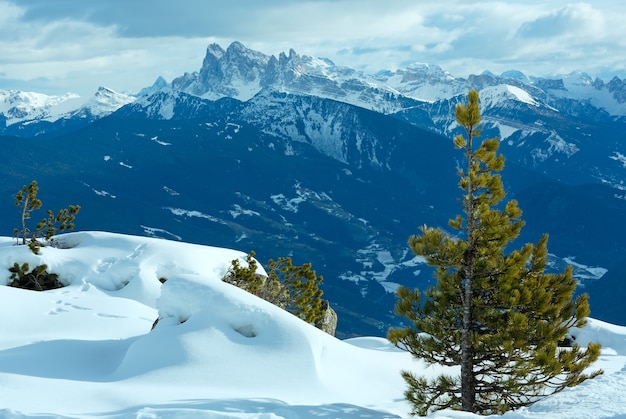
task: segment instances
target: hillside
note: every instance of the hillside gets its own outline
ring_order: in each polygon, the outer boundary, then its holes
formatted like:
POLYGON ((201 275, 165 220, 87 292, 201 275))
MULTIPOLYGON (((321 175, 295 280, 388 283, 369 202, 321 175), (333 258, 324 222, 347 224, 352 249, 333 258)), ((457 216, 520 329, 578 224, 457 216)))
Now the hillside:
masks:
MULTIPOLYGON (((219 280, 233 258, 244 258, 243 252, 158 239, 101 232, 78 232, 57 236, 57 248, 45 247, 37 257, 24 246, 14 246, 14 238, 0 238, 0 269, 6 269, 15 262, 45 263, 68 285, 61 289, 39 292, 0 286, 0 315, 7 321, 0 337, 0 378, 3 384, 1 417, 8 419, 43 418, 201 418, 213 419, 276 418, 407 418, 408 406, 403 398, 404 384, 398 371, 408 368, 425 374, 436 373, 438 366, 427 368, 378 337, 337 340, 264 301, 219 280), (151 330, 157 316, 161 321, 151 330), (168 279, 163 285, 158 278, 168 279)), ((626 381, 626 329, 591 319, 588 328, 574 333, 581 344, 596 340, 604 345, 602 357, 596 366, 605 369, 605 375, 549 398, 529 408, 503 415, 504 419, 559 418, 616 418, 626 416, 626 397, 622 389, 626 381)), ((444 411, 430 417, 456 419, 480 418, 468 413, 444 411)))

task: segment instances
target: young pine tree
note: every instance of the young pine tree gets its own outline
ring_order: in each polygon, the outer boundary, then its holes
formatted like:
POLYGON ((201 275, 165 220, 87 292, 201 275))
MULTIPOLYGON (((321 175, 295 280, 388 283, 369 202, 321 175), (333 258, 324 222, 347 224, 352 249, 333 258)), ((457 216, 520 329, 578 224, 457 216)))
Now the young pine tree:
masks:
POLYGON ((15 194, 15 205, 20 208, 22 229, 14 228, 14 234, 19 244, 21 238, 22 244, 27 244, 34 254, 38 254, 40 247, 47 243, 52 243, 53 237, 57 231, 64 232, 74 228, 74 220, 80 209, 80 205, 71 205, 67 208, 59 210, 56 215, 51 210, 47 210, 47 217, 42 219, 36 226, 34 230, 30 230, 27 225, 27 220, 31 218, 31 212, 41 208, 43 203, 37 196, 39 188, 36 181, 33 180, 29 185, 25 185, 15 194), (43 242, 38 239, 43 237, 43 242))
POLYGON ((28 186, 24 185, 21 190, 18 191, 15 196, 15 205, 20 207, 21 215, 21 230, 16 228, 14 230, 15 237, 19 240, 21 235, 22 244, 26 244, 30 233, 31 233, 27 226, 27 221, 31 216, 31 212, 42 207, 42 201, 37 198, 38 188, 37 182, 33 180, 28 186))
POLYGON ((410 327, 389 330, 388 337, 390 341, 428 363, 461 367, 459 376, 442 376, 429 380, 406 371, 402 373, 408 385, 405 395, 412 404, 413 414, 426 415, 429 411, 449 408, 484 414, 500 413, 531 404, 544 397, 579 383, 601 371, 587 375, 583 372, 599 357, 600 345, 591 343, 585 350, 575 343, 571 348, 560 348, 558 344, 566 339, 569 327, 584 327, 589 311, 587 296, 583 295, 573 300, 576 283, 570 267, 560 274, 546 274, 547 236, 542 237, 536 245, 528 244, 517 250, 505 253, 508 244, 519 236, 523 223, 517 202, 512 200, 500 206, 505 194, 499 173, 504 167, 504 157, 497 153, 499 142, 497 138, 485 140, 476 148, 473 140, 480 135, 479 125, 481 120, 478 91, 470 91, 467 104, 456 105, 456 120, 467 134, 455 137, 454 144, 465 151, 466 168, 460 170, 459 185, 463 192, 463 212, 448 223, 458 234, 450 235, 440 229, 423 226, 420 234, 409 237, 409 245, 415 254, 424 257, 436 270, 437 284, 423 293, 402 287, 398 291, 397 313, 411 321, 410 327))

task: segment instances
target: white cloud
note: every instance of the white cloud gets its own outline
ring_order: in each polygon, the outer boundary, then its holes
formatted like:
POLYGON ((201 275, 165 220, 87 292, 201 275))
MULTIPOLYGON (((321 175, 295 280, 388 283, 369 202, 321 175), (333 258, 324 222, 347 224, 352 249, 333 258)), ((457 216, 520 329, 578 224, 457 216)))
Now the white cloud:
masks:
POLYGON ((416 61, 438 64, 459 78, 487 70, 499 72, 514 68, 533 75, 561 73, 580 69, 591 74, 623 70, 626 59, 626 3, 603 0, 586 3, 569 3, 565 1, 479 1, 441 0, 437 2, 358 0, 310 0, 297 2, 282 0, 228 2, 195 0, 107 1, 76 2, 72 0, 0 0, 0 88, 37 86, 51 92, 74 91, 90 95, 101 84, 117 90, 136 90, 149 84, 160 74, 170 80, 186 71, 199 70, 208 43, 217 42, 224 47, 235 40, 267 54, 276 54, 294 48, 298 53, 330 58, 338 64, 375 71, 384 68, 394 69, 416 61))
POLYGON ((570 4, 562 8, 552 10, 547 14, 543 15, 532 21, 524 23, 520 29, 519 34, 524 37, 533 38, 551 38, 555 37, 559 38, 563 37, 591 41, 602 39, 605 35, 606 22, 602 13, 588 4, 580 3, 576 4, 570 4))

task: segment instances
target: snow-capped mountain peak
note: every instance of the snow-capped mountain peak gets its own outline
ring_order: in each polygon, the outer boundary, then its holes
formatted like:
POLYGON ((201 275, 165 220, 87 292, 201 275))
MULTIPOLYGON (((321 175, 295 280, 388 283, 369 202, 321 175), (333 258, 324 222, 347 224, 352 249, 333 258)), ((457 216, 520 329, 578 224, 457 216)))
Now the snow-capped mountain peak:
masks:
POLYGON ((412 81, 418 79, 425 79, 439 82, 449 80, 454 80, 454 77, 449 73, 443 70, 440 66, 432 64, 416 62, 408 65, 405 70, 398 70, 398 73, 403 75, 405 81, 412 81))
MULTIPOLYGON (((498 76, 489 72, 470 76, 466 79, 456 78, 438 65, 418 62, 410 64, 406 68, 369 74, 347 67, 338 66, 328 59, 301 55, 292 49, 274 56, 255 51, 238 42, 234 42, 225 49, 217 44, 208 44, 201 68, 174 79, 171 84, 173 90, 212 100, 228 97, 246 102, 264 89, 331 99, 387 114, 396 113, 415 106, 415 103, 401 103, 402 97, 423 102, 434 103, 460 97, 470 89, 483 90, 489 88, 481 97, 487 99, 484 95, 517 100, 524 104, 541 105, 555 109, 571 108, 576 103, 586 104, 615 116, 626 116, 626 83, 617 77, 606 83, 580 71, 564 76, 545 78, 529 77, 517 70, 510 70, 498 76), (500 86, 497 92, 490 88, 500 86), (558 102, 570 102, 562 106, 558 102)), ((7 127, 18 122, 41 121, 53 122, 62 118, 81 117, 101 117, 132 101, 133 97, 102 88, 91 98, 82 98, 70 93, 60 96, 50 96, 29 92, 0 91, 0 117, 7 127)), ((148 96, 170 85, 160 77, 151 87, 141 90, 137 96, 148 96)))
POLYGON ((432 102, 456 96, 467 90, 468 86, 467 82, 461 79, 457 79, 437 65, 422 63, 413 63, 403 69, 399 69, 394 72, 379 73, 379 78, 381 82, 385 84, 404 95, 421 101, 432 102))
POLYGON ((516 80, 523 83, 530 83, 531 81, 529 77, 522 72, 517 70, 510 70, 503 72, 500 77, 505 79, 509 79, 516 80))
POLYGON ((99 118, 109 114, 136 99, 132 96, 116 92, 108 88, 100 87, 92 97, 85 98, 71 92, 60 96, 50 96, 42 93, 15 91, 0 91, 0 115, 4 115, 7 127, 19 123, 31 123, 40 121, 53 122, 61 119, 80 118, 99 118))
POLYGON ((6 119, 6 126, 21 122, 35 120, 55 120, 64 114, 79 106, 81 99, 79 95, 70 92, 60 96, 51 96, 41 93, 10 90, 0 90, 0 114, 4 115, 6 119))
POLYGON ((233 42, 225 51, 217 44, 212 44, 208 46, 200 71, 186 74, 173 80, 172 87, 177 90, 214 100, 223 97, 232 97, 242 100, 248 100, 262 89, 260 84, 269 60, 269 57, 261 53, 247 48, 239 42, 233 42))
POLYGON ((534 99, 530 93, 519 87, 508 84, 504 84, 500 85, 487 87, 481 90, 480 98, 483 109, 488 109, 501 103, 506 100, 515 100, 533 106, 540 106, 540 104, 534 99))
POLYGON ((612 115, 619 116, 626 116, 626 86, 622 80, 617 77, 613 78, 608 84, 599 79, 594 80, 587 74, 581 71, 577 71, 564 76, 560 76, 556 78, 542 79, 535 80, 535 84, 541 85, 548 94, 558 98, 567 99, 582 102, 587 102, 596 108, 603 109, 612 115))
POLYGON ((386 113, 398 110, 389 108, 389 104, 382 104, 384 95, 396 95, 397 91, 387 86, 381 85, 380 80, 351 68, 336 66, 331 60, 298 54, 292 48, 288 54, 282 53, 277 57, 265 55, 247 48, 239 42, 234 42, 225 50, 215 43, 209 46, 200 71, 186 74, 173 80, 172 89, 213 100, 228 96, 243 101, 248 101, 263 89, 269 89, 283 92, 308 95, 331 99, 386 113))
POLYGON ((83 106, 66 116, 64 117, 72 117, 76 116, 81 117, 89 117, 100 118, 113 112, 125 105, 134 101, 136 97, 117 92, 111 89, 104 87, 99 87, 95 94, 85 102, 83 106))
POLYGON ((148 96, 155 93, 160 90, 165 88, 169 86, 169 83, 161 76, 159 76, 151 86, 147 87, 144 88, 139 91, 136 96, 140 97, 143 96, 148 96))

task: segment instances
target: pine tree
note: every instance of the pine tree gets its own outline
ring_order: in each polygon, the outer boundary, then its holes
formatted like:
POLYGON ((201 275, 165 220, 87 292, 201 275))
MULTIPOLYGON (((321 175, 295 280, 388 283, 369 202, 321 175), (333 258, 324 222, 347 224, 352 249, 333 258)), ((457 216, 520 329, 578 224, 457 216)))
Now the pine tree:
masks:
POLYGON ((17 239, 21 235, 22 244, 26 244, 30 231, 27 227, 26 220, 30 219, 31 212, 42 207, 42 201, 37 198, 38 188, 37 182, 33 180, 28 186, 24 185, 21 190, 18 191, 15 196, 15 205, 21 208, 21 223, 22 227, 21 230, 16 228, 14 230, 14 234, 17 239))
POLYGON ((74 228, 74 220, 80 209, 80 205, 71 205, 67 208, 59 210, 56 215, 51 210, 47 210, 47 217, 41 220, 32 231, 27 227, 27 220, 31 218, 31 212, 42 207, 42 202, 37 196, 39 188, 36 181, 34 179, 29 185, 25 185, 15 194, 15 205, 20 207, 22 229, 14 228, 14 234, 19 244, 20 237, 23 244, 27 244, 34 254, 39 254, 39 248, 46 243, 50 244, 57 230, 61 232, 70 230, 74 228), (38 240, 39 237, 43 237, 44 241, 43 243, 38 240))
POLYGON ((584 348, 575 343, 569 348, 559 348, 559 343, 565 340, 571 327, 583 327, 590 312, 586 294, 573 299, 576 283, 570 267, 558 274, 545 274, 548 236, 544 235, 535 245, 527 244, 520 249, 506 253, 508 245, 519 236, 522 227, 521 212, 515 199, 501 205, 505 193, 499 173, 504 167, 504 157, 497 153, 500 144, 497 138, 487 139, 475 148, 474 141, 480 134, 481 120, 478 91, 469 91, 467 103, 456 106, 456 121, 466 132, 453 140, 456 147, 464 150, 467 167, 459 170, 459 186, 463 192, 463 213, 450 221, 448 225, 457 232, 451 235, 442 229, 423 226, 420 234, 409 237, 409 246, 416 255, 423 256, 436 270, 437 284, 422 294, 416 289, 399 288, 396 313, 409 319, 412 325, 399 329, 390 329, 387 337, 390 341, 428 363, 461 367, 459 376, 445 375, 429 380, 407 371, 402 373, 408 385, 405 395, 412 404, 413 414, 426 415, 429 411, 449 408, 484 414, 500 413, 531 404, 542 398, 602 373, 598 371, 587 376, 584 371, 599 357, 600 345, 593 343, 584 348))

